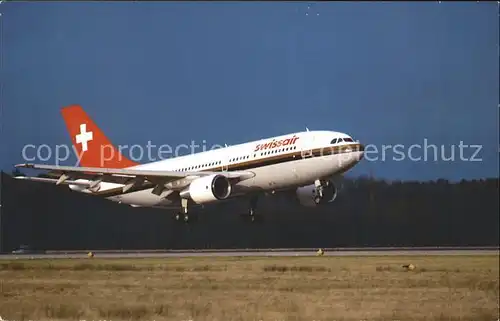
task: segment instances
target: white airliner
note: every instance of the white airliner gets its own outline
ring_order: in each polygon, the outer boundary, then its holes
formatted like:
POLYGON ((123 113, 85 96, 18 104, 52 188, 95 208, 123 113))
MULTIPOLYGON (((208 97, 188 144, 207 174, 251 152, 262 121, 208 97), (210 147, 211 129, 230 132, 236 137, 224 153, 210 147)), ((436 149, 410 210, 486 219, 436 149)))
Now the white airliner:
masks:
POLYGON ((34 164, 20 164, 15 167, 49 170, 48 177, 34 177, 16 176, 21 179, 69 185, 72 190, 102 197, 117 202, 137 207, 147 207, 178 208, 179 212, 174 217, 179 220, 182 216, 185 222, 189 221, 188 206, 209 204, 237 197, 250 197, 249 215, 254 221, 257 198, 265 193, 274 193, 284 191, 293 191, 302 206, 316 206, 333 202, 337 198, 338 188, 334 180, 357 164, 363 158, 364 146, 353 140, 348 134, 332 131, 308 131, 279 136, 144 164, 134 162, 124 156, 110 141, 79 105, 73 105, 60 109, 79 160, 79 166, 61 166, 34 164))

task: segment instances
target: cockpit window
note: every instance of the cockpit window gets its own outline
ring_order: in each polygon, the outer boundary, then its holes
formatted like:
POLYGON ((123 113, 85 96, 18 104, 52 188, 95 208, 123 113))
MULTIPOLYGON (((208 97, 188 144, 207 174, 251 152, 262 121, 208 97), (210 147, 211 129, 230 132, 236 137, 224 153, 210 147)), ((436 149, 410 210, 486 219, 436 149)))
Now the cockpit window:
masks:
POLYGON ((354 142, 352 138, 348 137, 343 137, 345 138, 336 138, 331 141, 330 144, 336 144, 344 142, 354 142))

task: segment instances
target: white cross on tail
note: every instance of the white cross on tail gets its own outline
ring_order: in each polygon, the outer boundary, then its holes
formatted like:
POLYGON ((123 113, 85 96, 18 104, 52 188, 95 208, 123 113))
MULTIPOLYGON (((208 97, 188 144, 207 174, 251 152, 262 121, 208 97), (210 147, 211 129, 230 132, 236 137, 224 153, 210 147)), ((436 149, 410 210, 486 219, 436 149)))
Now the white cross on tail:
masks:
POLYGON ((86 129, 86 124, 81 124, 80 127, 80 134, 76 135, 76 142, 82 144, 82 151, 87 151, 88 147, 87 143, 93 139, 93 132, 87 132, 86 129))

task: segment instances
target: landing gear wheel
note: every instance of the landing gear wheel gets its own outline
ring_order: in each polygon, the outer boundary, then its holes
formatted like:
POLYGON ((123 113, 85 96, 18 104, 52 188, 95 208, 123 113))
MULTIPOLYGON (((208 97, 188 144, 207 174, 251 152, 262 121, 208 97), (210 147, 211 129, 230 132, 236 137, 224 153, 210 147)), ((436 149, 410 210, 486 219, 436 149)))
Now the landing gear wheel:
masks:
POLYGON ((250 222, 255 224, 260 223, 262 223, 264 220, 265 219, 264 216, 260 215, 252 215, 254 216, 250 216, 250 222))
POLYGON ((174 218, 175 221, 180 222, 181 220, 185 223, 188 223, 190 220, 190 218, 188 214, 188 200, 186 199, 181 199, 181 211, 175 213, 174 218))
POLYGON ((257 221, 256 208, 257 202, 257 198, 258 197, 254 196, 250 199, 249 213, 248 214, 251 222, 253 222, 257 221))

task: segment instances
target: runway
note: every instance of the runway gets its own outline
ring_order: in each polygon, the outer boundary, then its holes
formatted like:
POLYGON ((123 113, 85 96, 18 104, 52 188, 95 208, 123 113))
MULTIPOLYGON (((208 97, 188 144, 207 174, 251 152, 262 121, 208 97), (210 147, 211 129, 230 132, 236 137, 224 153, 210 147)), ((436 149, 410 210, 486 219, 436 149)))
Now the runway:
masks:
MULTIPOLYGON (((119 251, 97 251, 93 252, 96 258, 116 259, 167 258, 199 257, 310 257, 317 256, 317 249, 302 249, 298 250, 286 249, 277 249, 273 250, 244 250, 240 251, 236 250, 186 251, 119 251)), ((483 248, 385 248, 381 249, 373 248, 345 249, 324 249, 324 256, 352 257, 371 256, 423 256, 464 255, 468 256, 475 255, 499 255, 499 248, 483 248)), ((31 259, 67 259, 88 258, 88 252, 83 251, 61 252, 52 251, 44 254, 6 254, 0 255, 0 260, 31 259)))

